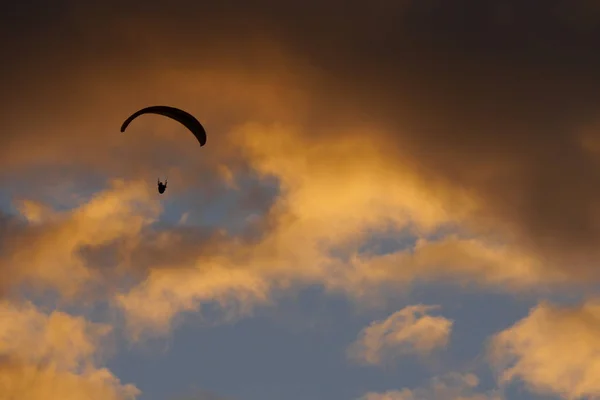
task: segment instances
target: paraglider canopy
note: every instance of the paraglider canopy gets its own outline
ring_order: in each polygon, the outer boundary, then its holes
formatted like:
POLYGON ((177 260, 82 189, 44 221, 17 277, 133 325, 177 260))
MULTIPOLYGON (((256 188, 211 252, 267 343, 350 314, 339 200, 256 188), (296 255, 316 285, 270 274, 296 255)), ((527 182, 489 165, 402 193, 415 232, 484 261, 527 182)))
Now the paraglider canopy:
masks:
POLYGON ((200 146, 204 146, 207 139, 205 129, 195 117, 183 110, 168 106, 150 106, 137 111, 125 120, 121 127, 121 132, 125 132, 125 131, 130 123, 139 116, 145 114, 155 114, 168 117, 179 122, 192 132, 200 144, 200 146))

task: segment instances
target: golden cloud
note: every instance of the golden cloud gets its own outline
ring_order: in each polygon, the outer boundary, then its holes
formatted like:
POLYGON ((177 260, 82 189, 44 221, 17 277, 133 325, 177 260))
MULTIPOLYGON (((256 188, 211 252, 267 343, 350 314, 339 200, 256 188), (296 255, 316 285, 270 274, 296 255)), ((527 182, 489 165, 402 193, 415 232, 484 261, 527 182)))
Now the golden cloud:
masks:
POLYGON ((354 249, 372 233, 390 228, 409 229, 413 235, 426 236, 447 225, 468 224, 481 206, 469 192, 438 181, 428 182, 418 175, 415 165, 389 161, 385 156, 383 134, 370 136, 363 131, 347 131, 346 139, 314 140, 295 125, 264 125, 253 123, 242 125, 230 135, 232 149, 236 146, 252 168, 264 177, 274 177, 280 184, 280 195, 260 222, 265 229, 260 236, 247 240, 211 233, 201 236, 191 235, 192 230, 165 231, 157 235, 148 235, 149 224, 159 218, 160 208, 147 185, 139 182, 121 182, 71 211, 58 212, 32 201, 21 202, 21 211, 31 228, 9 240, 12 250, 4 265, 17 267, 14 282, 31 281, 59 289, 68 297, 74 295, 87 285, 100 283, 119 288, 119 274, 100 274, 93 261, 81 256, 82 249, 119 243, 119 257, 110 270, 134 272, 138 279, 130 289, 115 294, 115 304, 126 312, 136 337, 145 329, 165 333, 178 312, 199 310, 204 302, 217 302, 223 305, 243 306, 240 312, 248 313, 254 305, 268 303, 272 288, 312 282, 359 298, 384 284, 405 285, 418 278, 433 280, 443 278, 516 288, 566 281, 565 274, 549 275, 536 256, 507 245, 497 245, 483 239, 463 239, 452 236, 436 240, 419 239, 415 248, 381 256, 357 253, 354 249), (340 248, 352 255, 347 263, 331 255, 331 250, 340 248))
POLYGON ((6 234, 5 242, 7 251, 0 261, 0 268, 7 276, 6 280, 13 285, 28 283, 43 289, 56 289, 66 298, 78 295, 95 284, 102 283, 103 276, 88 263, 79 251, 87 247, 97 247, 119 240, 125 240, 129 246, 134 245, 141 230, 156 218, 160 210, 160 206, 151 196, 148 186, 142 183, 115 181, 106 191, 95 195, 87 202, 72 210, 63 212, 54 211, 48 206, 33 201, 23 201, 19 206, 23 218, 27 221, 25 225, 17 226, 6 234))
POLYGON ((105 368, 97 368, 96 362, 101 360, 99 356, 104 353, 99 351, 111 330, 110 326, 88 322, 83 317, 75 317, 56 311, 49 314, 44 314, 30 304, 15 305, 3 301, 0 305, 0 385, 2 389, 0 399, 7 400, 11 399, 38 400, 47 399, 48 397, 72 400, 84 398, 92 399, 127 400, 134 400, 140 392, 134 385, 124 385, 105 368))
POLYGON ((348 350, 348 356, 352 359, 361 363, 376 365, 390 362, 392 358, 408 354, 429 355, 434 351, 447 345, 452 328, 453 322, 443 317, 427 315, 430 311, 436 310, 437 306, 413 305, 396 312, 383 321, 375 321, 361 331, 356 342, 351 345, 348 350))
POLYGON ((545 302, 532 309, 529 315, 509 328, 499 333, 492 338, 490 346, 490 360, 497 369, 499 382, 504 385, 517 380, 524 382, 535 393, 563 396, 569 398, 592 397, 600 395, 600 386, 599 381, 600 371, 597 356, 600 346, 600 303, 595 299, 590 299, 577 306, 558 306, 545 302))
MULTIPOLYGON (((400 287, 417 279, 454 281, 518 290, 597 282, 600 232, 600 165, 596 160, 600 58, 589 50, 598 35, 582 36, 579 23, 567 23, 541 6, 532 21, 526 6, 514 4, 502 11, 512 27, 507 32, 495 13, 481 7, 477 20, 459 18, 451 2, 372 2, 367 13, 362 2, 345 2, 344 18, 339 18, 339 7, 320 2, 247 1, 231 7, 217 1, 198 12, 192 4, 175 0, 167 15, 151 1, 122 4, 109 1, 52 8, 32 24, 1 20, 2 52, 13 56, 0 78, 0 175, 5 189, 19 198, 20 218, 2 227, 1 294, 27 283, 40 290, 55 289, 65 298, 107 298, 125 313, 133 337, 149 332, 166 333, 181 311, 199 311, 206 302, 222 304, 227 318, 250 313, 255 305, 269 304, 273 290, 315 283, 358 299, 381 293, 382 286, 400 287), (254 218, 254 237, 239 238, 201 228, 153 230, 162 209, 151 188, 157 176, 168 176, 172 199, 192 188, 218 199, 223 185, 241 191, 239 180, 254 173, 277 180, 280 194, 274 201, 246 192, 248 202, 261 203, 269 212, 254 218), (123 119, 136 109, 151 104, 174 104, 198 115, 209 131, 208 147, 199 150, 190 135, 171 121, 142 118, 124 135, 117 131, 123 119), (417 237, 415 247, 380 255, 357 251, 373 234, 391 229, 417 237), (57 197, 77 195, 83 188, 98 192, 91 200, 78 198, 75 208, 63 212, 39 197, 45 189, 57 197), (547 41, 557 23, 563 35, 550 50, 547 41), (465 26, 485 26, 477 40, 465 35, 465 26), (116 182, 104 192, 91 177, 116 182), (101 268, 103 256, 116 251, 107 268, 101 268), (440 235, 444 228, 461 234, 440 235)), ((495 346, 517 363, 505 371, 504 380, 519 377, 537 389, 558 393, 595 393, 592 306, 568 319, 547 304, 495 339, 495 346), (583 332, 572 353, 561 351, 565 341, 551 320, 556 319, 583 332), (560 380, 575 373, 582 379, 560 380)), ((0 376, 19 397, 35 399, 53 389, 60 399, 94 396, 118 400, 135 397, 136 389, 119 383, 108 371, 94 367, 81 372, 72 366, 96 353, 83 335, 75 336, 84 353, 71 353, 53 332, 43 348, 60 361, 60 365, 35 366, 40 354, 29 354, 17 342, 2 342, 9 354, 0 376), (39 384, 29 390, 24 377, 36 373, 39 384)), ((56 314, 51 331, 71 324, 69 316, 56 314)), ((578 4, 567 7, 573 15, 591 15, 578 4)), ((200 198, 188 212, 192 215, 206 204, 200 198)), ((18 329, 34 332, 27 322, 18 329)))
MULTIPOLYGON (((100 247, 121 241, 118 263, 136 272, 136 286, 110 295, 136 324, 162 330, 180 310, 197 310, 203 302, 242 299, 245 307, 268 302, 270 288, 313 282, 359 297, 378 285, 411 283, 416 278, 453 280, 520 289, 554 284, 590 282, 597 278, 598 166, 591 161, 578 135, 596 108, 589 72, 599 70, 573 47, 578 64, 549 67, 542 54, 531 63, 497 48, 499 61, 492 63, 483 55, 463 49, 448 58, 446 38, 460 39, 462 30, 449 32, 428 31, 419 36, 390 16, 391 11, 403 18, 451 18, 452 12, 434 13, 423 2, 395 6, 379 1, 367 19, 356 4, 348 5, 363 24, 376 23, 377 29, 360 29, 332 18, 329 9, 316 12, 314 3, 300 10, 286 4, 241 5, 234 13, 215 4, 193 18, 175 7, 170 17, 158 18, 152 5, 130 9, 103 4, 75 6, 57 20, 80 33, 69 39, 50 29, 42 42, 23 37, 22 51, 11 66, 16 73, 7 86, 12 98, 2 98, 0 164, 1 176, 24 176, 31 188, 71 179, 81 185, 92 171, 108 179, 123 179, 137 189, 110 192, 95 203, 84 203, 74 211, 57 212, 29 197, 20 207, 30 226, 8 240, 9 255, 2 258, 2 270, 12 270, 5 287, 28 281, 55 288, 70 297, 91 283, 121 279, 119 275, 104 276, 79 254, 83 247, 100 247), (159 239, 141 232, 159 216, 158 203, 137 182, 153 183, 157 175, 169 175, 169 196, 194 188, 218 197, 221 183, 235 188, 236 178, 254 172, 277 179, 281 193, 257 226, 264 228, 252 241, 222 236, 196 248, 181 238, 182 231, 164 233, 159 239), (174 104, 195 113, 209 129, 208 147, 200 149, 184 130, 167 120, 141 118, 125 135, 117 131, 123 119, 138 107, 150 104, 174 104), (355 250, 372 234, 391 228, 408 231, 419 239, 416 248, 385 255, 360 254, 355 250), (173 246, 180 256, 141 260, 139 253, 152 247, 164 256, 160 240, 173 246), (434 240, 429 236, 449 226, 466 234, 434 240), (340 248, 350 255, 348 263, 331 255, 340 248), (389 52, 388 39, 407 51, 389 52), (300 29, 298 23, 310 21, 312 29, 300 29)), ((450 29, 445 20, 433 25, 450 29)))

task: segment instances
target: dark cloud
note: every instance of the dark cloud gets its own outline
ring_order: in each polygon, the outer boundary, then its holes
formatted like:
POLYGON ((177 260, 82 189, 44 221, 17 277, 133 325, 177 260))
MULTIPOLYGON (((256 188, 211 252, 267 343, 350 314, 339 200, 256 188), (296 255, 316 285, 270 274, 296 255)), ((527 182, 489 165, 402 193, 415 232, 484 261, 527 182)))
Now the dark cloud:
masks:
MULTIPOLYGON (((466 189, 482 202, 480 220, 542 254, 575 267, 595 262, 600 229, 597 216, 599 196, 597 155, 581 146, 581 133, 588 128, 588 136, 597 137, 599 132, 589 129, 597 120, 600 107, 600 55, 595 49, 600 32, 600 8, 591 1, 502 1, 461 0, 452 2, 436 0, 409 1, 339 2, 222 1, 200 7, 196 2, 178 0, 168 4, 150 1, 108 2, 92 5, 61 1, 50 10, 34 2, 15 2, 8 5, 2 50, 12 55, 1 81, 11 89, 1 101, 12 111, 29 105, 48 113, 58 105, 48 103, 47 88, 92 65, 115 74, 115 79, 125 79, 125 71, 141 71, 152 66, 203 66, 222 59, 236 60, 240 68, 268 75, 278 61, 256 57, 260 37, 275 41, 300 64, 299 73, 315 72, 306 88, 313 94, 307 126, 314 129, 316 141, 325 136, 328 125, 366 121, 385 125, 390 133, 384 157, 410 159, 422 173, 466 189)), ((84 88, 67 92, 62 102, 76 102, 84 88)))
MULTIPOLYGON (((75 186, 61 187, 56 197, 101 184, 105 178, 125 177, 127 183, 72 211, 59 212, 31 203, 23 205, 28 222, 0 213, 0 297, 23 284, 62 291, 66 298, 95 297, 97 285, 109 290, 136 332, 148 328, 164 333, 178 312, 199 310, 201 304, 215 301, 241 314, 270 300, 270 291, 279 286, 288 288, 298 281, 363 293, 368 282, 409 282, 418 277, 462 275, 507 286, 520 279, 529 287, 566 277, 596 282, 600 228, 599 153, 600 7, 593 1, 482 0, 328 1, 225 0, 216 2, 139 0, 92 2, 23 0, 3 4, 0 14, 0 50, 5 58, 0 68, 0 184, 8 183, 9 175, 36 189, 29 191, 11 184, 10 193, 35 199, 40 181, 77 181, 75 186), (187 203, 194 212, 223 195, 223 180, 238 183, 252 168, 281 180, 278 190, 270 191, 275 182, 239 184, 239 211, 228 213, 227 221, 255 212, 240 236, 233 237, 213 228, 153 224, 161 216, 154 188, 134 181, 155 183, 157 173, 169 173, 169 194, 178 199, 202 189, 202 201, 187 203), (460 223, 513 243, 504 253, 479 242, 454 239, 422 242, 411 251, 340 264, 326 256, 328 247, 361 241, 364 233, 388 223, 388 219, 400 225, 415 222, 433 229, 444 223, 460 223), (210 131, 208 151, 198 153, 183 140, 176 142, 152 123, 142 121, 126 140, 116 130, 133 109, 156 101, 201 111, 210 131), (347 133, 359 126, 376 150, 347 133), (231 128, 246 122, 256 123, 244 135, 231 128), (452 203, 474 199, 463 207, 452 203), (543 268, 561 268, 556 275, 543 268)), ((24 369, 9 359, 0 359, 0 370, 24 369)), ((83 385, 86 392, 100 393, 96 387, 83 385)), ((48 387, 57 380, 49 374, 48 387)), ((69 205, 83 201, 67 198, 69 205)))

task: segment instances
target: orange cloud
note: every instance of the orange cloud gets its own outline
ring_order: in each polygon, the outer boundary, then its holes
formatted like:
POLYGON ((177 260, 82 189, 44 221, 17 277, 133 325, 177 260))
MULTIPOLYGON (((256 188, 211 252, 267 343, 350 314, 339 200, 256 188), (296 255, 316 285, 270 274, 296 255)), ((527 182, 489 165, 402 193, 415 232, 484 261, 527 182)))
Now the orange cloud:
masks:
POLYGON ((567 276, 559 271, 550 274, 535 256, 504 245, 499 245, 480 239, 467 239, 452 235, 436 240, 419 239, 414 247, 385 255, 357 255, 352 258, 346 275, 338 279, 336 286, 349 288, 365 296, 376 292, 377 288, 383 285, 406 285, 417 279, 452 282, 502 288, 506 290, 520 290, 538 285, 561 284, 569 280, 567 276))
MULTIPOLYGON (((596 279, 595 268, 586 268, 597 261, 598 166, 583 150, 576 135, 595 117, 597 60, 589 58, 575 24, 567 24, 564 40, 572 45, 553 49, 572 61, 568 64, 548 63, 544 44, 538 49, 532 41, 510 41, 519 51, 502 46, 505 31, 486 10, 480 17, 489 24, 485 49, 464 38, 450 3, 410 2, 373 4, 368 16, 356 4, 348 5, 344 21, 334 17, 336 7, 307 6, 303 8, 268 1, 257 5, 239 4, 234 11, 215 4, 197 13, 181 12, 191 7, 174 7, 170 16, 156 15, 154 6, 119 8, 107 4, 71 6, 66 13, 57 12, 57 20, 80 33, 67 38, 49 28, 43 39, 26 35, 10 44, 20 49, 11 65, 12 74, 0 109, 3 133, 0 168, 15 174, 33 166, 69 166, 68 177, 91 170, 129 179, 155 179, 156 173, 173 176, 174 189, 208 183, 227 168, 237 173, 246 161, 265 173, 276 169, 284 184, 305 186, 290 190, 288 201, 296 212, 314 212, 310 219, 330 214, 346 229, 355 230, 357 214, 372 223, 381 219, 409 220, 422 229, 434 229, 439 222, 458 223, 483 229, 533 254, 550 274, 576 266, 580 281, 596 279), (176 126, 150 119, 140 120, 129 136, 117 132, 119 124, 135 107, 156 103, 176 104, 197 114, 213 134, 209 135, 210 151, 195 150, 176 126), (239 135, 230 135, 231 127, 247 125, 259 134, 239 147, 239 135), (397 22, 425 19, 433 23, 415 26, 397 22), (361 203, 351 217, 336 214, 361 203), (448 55, 448 42, 460 48, 448 55), (301 177, 308 176, 315 181, 308 187, 301 177), (495 62, 490 62, 487 51, 495 51, 495 62), (531 55, 527 63, 517 54, 531 55), (238 158, 238 150, 251 160, 238 158), (284 129, 270 129, 279 122, 284 129), (357 30, 353 18, 364 27, 357 30), (330 197, 327 202, 314 199, 330 197)), ((514 24, 514 36, 529 35, 528 13, 514 24)), ((544 15, 554 24, 557 16, 544 15)))
POLYGON ((268 303, 272 289, 297 284, 314 283, 358 297, 377 292, 378 287, 392 284, 405 285, 418 278, 433 280, 440 278, 503 287, 520 288, 564 281, 569 277, 561 273, 549 274, 535 255, 506 244, 500 245, 484 238, 466 239, 450 236, 437 240, 419 239, 415 248, 382 256, 358 254, 353 250, 373 232, 384 230, 391 226, 397 229, 410 229, 414 235, 424 236, 448 225, 464 223, 468 225, 479 208, 479 203, 466 192, 441 183, 429 184, 417 175, 411 165, 388 170, 375 141, 361 132, 348 136, 354 139, 312 142, 295 127, 252 124, 241 127, 230 136, 255 169, 265 176, 275 177, 280 182, 280 195, 263 221, 268 221, 261 237, 248 241, 225 236, 211 240, 202 246, 184 245, 177 232, 164 232, 150 243, 147 237, 140 237, 137 244, 122 254, 131 264, 142 261, 131 254, 142 248, 160 252, 170 248, 173 256, 148 262, 137 286, 117 295, 115 304, 125 311, 137 336, 145 329, 165 333, 178 312, 199 310, 204 302, 244 305, 242 312, 247 313, 254 305, 268 303), (331 250, 343 248, 352 256, 347 264, 331 255, 331 250))
POLYGON ((517 380, 523 381, 534 393, 556 395, 570 398, 593 397, 600 395, 600 367, 597 356, 600 346, 600 303, 594 298, 577 306, 569 307, 556 306, 545 302, 532 309, 527 317, 494 336, 490 345, 490 360, 497 369, 499 382, 504 385, 517 380))
POLYGON ((130 331, 134 339, 138 339, 144 334, 167 334, 176 315, 185 311, 200 312, 202 303, 215 302, 223 307, 226 319, 237 318, 250 313, 255 305, 268 303, 270 285, 259 275, 250 271, 228 268, 215 260, 203 262, 196 267, 179 268, 172 270, 153 270, 145 280, 125 294, 116 295, 116 303, 126 314, 130 331))
MULTIPOLYGON (((323 14, 269 7, 267 15, 247 7, 232 16, 217 6, 202 13, 203 32, 179 31, 187 17, 174 11, 176 19, 155 17, 150 7, 116 16, 104 5, 80 6, 64 22, 80 31, 85 43, 99 47, 97 59, 75 44, 69 58, 31 47, 47 63, 33 66, 22 60, 22 68, 34 72, 1 108, 2 138, 0 169, 5 174, 37 174, 27 186, 50 185, 68 179, 82 183, 92 171, 108 178, 153 183, 157 176, 169 176, 171 196, 195 187, 207 195, 220 196, 216 187, 224 183, 235 188, 238 177, 254 172, 277 179, 281 192, 267 215, 255 225, 264 228, 252 241, 222 236, 194 248, 179 230, 149 239, 142 229, 159 216, 155 202, 145 194, 105 199, 107 210, 85 205, 73 212, 56 212, 31 201, 20 204, 33 229, 9 239, 10 255, 2 259, 2 270, 12 270, 7 286, 33 280, 72 296, 94 282, 119 281, 120 276, 103 276, 79 254, 82 247, 101 247, 119 241, 119 264, 136 273, 136 286, 111 295, 135 324, 163 331, 179 311, 199 309, 204 301, 243 303, 246 308, 268 302, 270 289, 311 282, 358 297, 387 284, 407 284, 417 278, 451 280, 518 289, 594 280, 596 269, 585 267, 574 274, 564 266, 596 264, 595 233, 596 174, 571 143, 578 125, 573 103, 560 103, 577 92, 580 74, 544 69, 544 78, 510 58, 495 66, 469 53, 449 59, 427 43, 428 57, 394 59, 387 60, 382 48, 368 46, 344 25, 332 30, 323 14), (140 119, 125 135, 117 131, 123 119, 139 106, 158 104, 174 104, 195 113, 209 129, 208 147, 199 150, 190 135, 171 121, 151 117, 140 119), (387 229, 406 230, 419 239, 415 248, 380 257, 355 251, 370 235, 387 229), (281 14, 301 21, 320 19, 309 33, 270 17, 281 14), (462 232, 467 239, 451 236, 432 241, 430 235, 450 226, 462 232), (247 11, 255 23, 243 36, 234 36, 247 11), (335 58, 321 47, 324 35, 337 45, 335 58), (345 32, 340 37, 357 39, 351 49, 329 32, 345 32), (150 248, 161 255, 155 262, 137 254, 150 248), (178 257, 167 257, 161 242, 170 244, 178 257), (332 256, 334 250, 346 253, 349 263, 332 256), (464 65, 478 65, 479 73, 465 73, 464 65), (68 171, 48 176, 58 166, 68 171), (516 73, 500 75, 503 66, 516 73), (562 243, 577 244, 576 253, 562 243), (138 209, 135 200, 152 211, 138 209), (113 201, 129 204, 121 210, 113 201)), ((381 24, 391 7, 379 5, 369 21, 381 24)), ((395 12, 420 13, 410 5, 402 5, 395 12)), ((390 30, 407 28, 386 18, 390 30)), ((374 40, 378 30, 359 32, 374 40)))
MULTIPOLYGON (((314 282, 356 298, 381 294, 381 286, 409 284, 416 279, 457 281, 526 291, 566 283, 583 285, 598 280, 600 224, 600 165, 595 161, 598 101, 600 60, 588 51, 596 36, 582 37, 575 24, 560 24, 563 37, 550 51, 546 41, 557 21, 541 8, 535 18, 547 18, 548 24, 533 25, 525 6, 509 6, 510 36, 486 10, 478 21, 459 19, 451 2, 375 2, 366 14, 362 3, 348 2, 341 20, 338 9, 321 3, 266 2, 225 7, 218 1, 197 13, 189 3, 159 16, 150 1, 130 9, 109 1, 54 8, 33 25, 0 22, 2 29, 24 30, 2 45, 3 53, 14 55, 2 79, 0 118, 0 177, 19 182, 4 186, 27 200, 18 203, 24 222, 11 222, 0 261, 3 292, 28 282, 38 289, 57 289, 64 297, 103 296, 125 312, 134 338, 148 331, 166 333, 180 312, 200 310, 205 302, 219 302, 228 316, 247 315, 255 305, 269 304, 271 291, 314 282), (177 228, 156 233, 148 226, 160 217, 160 206, 145 183, 154 185, 156 176, 169 176, 171 198, 193 187, 215 198, 222 183, 241 190, 236 180, 253 172, 277 179, 281 192, 265 217, 252 217, 260 231, 250 239, 177 228), (174 104, 195 113, 209 129, 209 146, 200 150, 182 128, 162 119, 142 118, 124 135, 117 131, 123 119, 136 108, 151 104, 174 104), (44 186, 70 194, 90 185, 89 174, 125 181, 68 211, 58 211, 36 197, 44 186), (390 228, 408 232, 417 238, 416 247, 386 255, 364 254, 357 250, 371 235, 390 228), (98 254, 114 246, 118 255, 108 268, 99 268, 98 254), (464 36, 464 23, 487 26, 476 41, 464 36), (435 239, 430 236, 450 227, 462 233, 435 239), (58 187, 66 180, 74 182, 71 187, 58 187)), ((562 386, 552 380, 578 370, 572 361, 547 373, 545 356, 527 356, 521 343, 514 374, 549 390, 582 393, 596 390, 590 379, 562 386)), ((94 371, 96 381, 114 388, 113 398, 121 387, 108 373, 94 371)), ((574 353, 588 365, 586 349, 574 353)), ((521 342, 508 334, 500 337, 512 344, 521 342)))
POLYGON ((42 313, 31 304, 15 305, 3 301, 0 305, 0 385, 3 389, 0 395, 0 399, 43 400, 50 395, 54 398, 73 400, 84 398, 92 399, 127 400, 134 400, 140 392, 134 385, 122 385, 117 378, 106 369, 96 367, 101 346, 111 330, 110 326, 88 322, 81 317, 75 317, 56 311, 49 314, 42 313))
MULTIPOLYGON (((227 151, 241 155, 247 164, 264 177, 274 177, 280 184, 280 193, 268 213, 258 224, 264 230, 249 241, 208 232, 205 237, 193 236, 190 231, 165 231, 156 235, 147 235, 149 224, 159 218, 160 208, 146 183, 123 182, 72 211, 57 212, 31 201, 20 203, 23 216, 29 219, 31 230, 10 240, 12 250, 4 261, 5 266, 20 265, 11 282, 29 281, 56 288, 69 298, 92 284, 121 287, 119 292, 111 291, 115 305, 126 312, 132 333, 138 338, 145 330, 165 333, 180 312, 200 310, 203 303, 216 301, 237 313, 248 314, 254 305, 269 303, 272 289, 308 283, 316 284, 360 298, 377 292, 378 287, 392 284, 405 285, 418 278, 433 280, 440 278, 505 287, 520 288, 567 280, 568 276, 559 272, 550 275, 536 255, 508 244, 498 245, 485 238, 463 239, 449 236, 435 241, 423 238, 446 226, 472 226, 482 206, 478 198, 468 191, 441 181, 425 179, 409 158, 406 162, 393 160, 385 149, 384 133, 353 128, 345 130, 343 141, 334 135, 316 140, 298 124, 264 125, 256 122, 241 125, 226 135, 227 151), (419 238, 415 248, 381 256, 357 253, 355 249, 373 232, 384 231, 390 227, 408 230, 419 238), (80 253, 82 249, 107 246, 118 242, 118 258, 110 273, 102 272, 80 253), (124 288, 120 284, 121 275, 115 271, 133 272, 138 279, 124 288), (331 254, 333 249, 341 249, 351 256, 346 263, 331 254)), ((207 180, 228 180, 217 163, 206 171, 207 180)), ((208 164, 217 161, 208 157, 208 164)))
POLYGON ((115 181, 107 191, 95 195, 86 203, 70 211, 57 212, 42 204, 30 201, 23 201, 19 206, 23 217, 28 223, 6 236, 7 253, 0 261, 0 267, 5 273, 10 284, 15 285, 26 282, 43 289, 50 288, 56 289, 66 298, 81 294, 84 289, 89 289, 93 284, 103 283, 100 272, 87 263, 80 251, 87 247, 96 247, 111 243, 116 240, 127 240, 130 246, 134 244, 142 228, 154 221, 161 209, 151 195, 148 186, 142 183, 115 181))
POLYGON ((395 357, 413 353, 420 355, 429 355, 435 350, 447 346, 453 322, 443 317, 426 315, 427 313, 437 308, 436 306, 414 305, 405 308, 391 315, 383 321, 375 321, 360 332, 358 340, 349 347, 348 354, 351 359, 366 364, 377 365, 388 362, 395 357))

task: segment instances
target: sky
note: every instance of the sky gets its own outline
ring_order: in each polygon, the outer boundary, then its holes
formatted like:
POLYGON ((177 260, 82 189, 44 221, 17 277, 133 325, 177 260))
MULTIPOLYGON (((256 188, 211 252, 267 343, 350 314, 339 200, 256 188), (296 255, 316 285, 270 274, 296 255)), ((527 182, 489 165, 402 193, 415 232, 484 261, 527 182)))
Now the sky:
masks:
POLYGON ((23 0, 3 3, 0 18, 0 103, 0 400, 499 400, 600 398, 600 58, 600 5, 594 0, 476 0, 320 1, 226 0, 206 4, 187 0, 57 1, 23 0), (171 105, 193 113, 206 127, 208 143, 202 148, 187 129, 166 117, 140 116, 121 134, 119 125, 134 111, 150 105, 171 105), (156 179, 169 179, 166 194, 157 194, 156 179))

